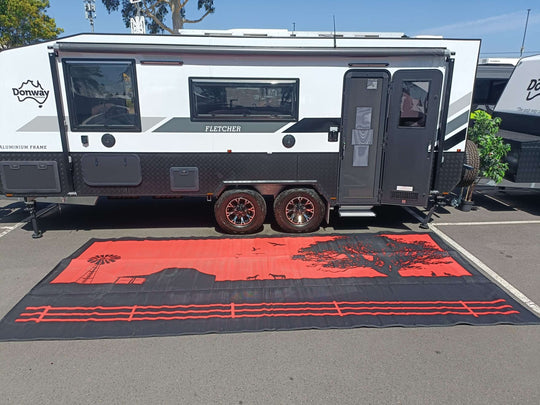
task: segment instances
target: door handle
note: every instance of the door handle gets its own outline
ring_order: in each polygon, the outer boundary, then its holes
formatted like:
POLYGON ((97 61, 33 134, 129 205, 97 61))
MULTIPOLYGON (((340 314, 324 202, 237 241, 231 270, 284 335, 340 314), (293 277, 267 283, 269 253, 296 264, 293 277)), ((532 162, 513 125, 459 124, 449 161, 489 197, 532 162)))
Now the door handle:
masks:
POLYGON ((328 142, 336 142, 338 141, 339 127, 335 126, 331 126, 329 129, 328 136, 328 142))

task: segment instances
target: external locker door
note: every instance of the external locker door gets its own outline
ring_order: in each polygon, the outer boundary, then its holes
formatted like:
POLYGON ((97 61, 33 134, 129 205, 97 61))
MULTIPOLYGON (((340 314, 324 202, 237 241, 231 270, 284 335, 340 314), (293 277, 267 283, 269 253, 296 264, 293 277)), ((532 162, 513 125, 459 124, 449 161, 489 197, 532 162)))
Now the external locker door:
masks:
POLYGON ((436 140, 440 107, 440 100, 442 80, 442 73, 437 70, 410 70, 398 71, 393 76, 384 159, 381 203, 401 205, 425 205, 428 199, 433 163, 433 147, 436 140))
POLYGON ((339 203, 344 204, 372 204, 378 202, 378 196, 380 179, 381 153, 384 129, 386 98, 387 100, 389 75, 386 71, 373 72, 357 71, 350 71, 345 75, 343 110, 341 153, 342 157, 340 169, 339 188, 339 203))

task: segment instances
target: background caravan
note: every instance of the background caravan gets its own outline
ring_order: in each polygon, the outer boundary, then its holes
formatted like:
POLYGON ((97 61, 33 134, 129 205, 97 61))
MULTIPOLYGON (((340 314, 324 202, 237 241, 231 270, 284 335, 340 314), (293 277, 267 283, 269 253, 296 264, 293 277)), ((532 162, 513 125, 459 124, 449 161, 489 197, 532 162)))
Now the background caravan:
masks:
POLYGON ((514 68, 520 58, 481 58, 478 62, 473 94, 472 111, 480 109, 492 114, 495 106, 506 86, 514 68))
POLYGON ((201 196, 214 203, 215 216, 219 226, 228 233, 252 233, 262 226, 266 212, 266 201, 272 201, 276 223, 286 232, 312 232, 336 209, 341 216, 373 216, 372 206, 383 204, 421 207, 440 194, 451 191, 462 178, 465 142, 480 40, 449 40, 437 37, 410 38, 398 33, 378 34, 232 30, 228 31, 183 31, 180 36, 118 35, 85 34, 0 52, 0 68, 4 74, 0 95, 0 192, 6 196, 24 198, 29 204, 41 198, 57 202, 75 202, 101 196, 118 197, 154 196, 158 197, 201 196))
POLYGON ((502 119, 498 135, 511 145, 511 149, 505 159, 509 166, 505 179, 499 186, 534 188, 540 188, 540 55, 521 58, 516 66, 493 111, 493 115, 502 119))

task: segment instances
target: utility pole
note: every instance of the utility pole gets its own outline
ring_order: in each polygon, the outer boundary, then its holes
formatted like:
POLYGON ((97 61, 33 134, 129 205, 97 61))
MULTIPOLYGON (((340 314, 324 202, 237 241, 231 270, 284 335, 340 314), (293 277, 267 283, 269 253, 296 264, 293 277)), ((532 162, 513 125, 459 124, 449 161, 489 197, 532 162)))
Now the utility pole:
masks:
POLYGON ((94 20, 96 17, 96 15, 95 0, 83 0, 84 7, 85 11, 85 18, 90 21, 91 29, 92 34, 94 31, 94 20))
POLYGON ((521 49, 520 52, 520 57, 522 56, 524 49, 525 40, 526 36, 527 28, 528 24, 529 16, 531 9, 527 9, 527 14, 525 26, 524 32, 521 49))

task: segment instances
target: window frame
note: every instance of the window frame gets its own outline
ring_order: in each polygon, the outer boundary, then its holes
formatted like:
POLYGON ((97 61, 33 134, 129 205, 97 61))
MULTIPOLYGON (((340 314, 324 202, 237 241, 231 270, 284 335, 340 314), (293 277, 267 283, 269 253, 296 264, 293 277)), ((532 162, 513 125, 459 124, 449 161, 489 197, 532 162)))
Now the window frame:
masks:
POLYGON ((140 132, 142 131, 137 78, 136 60, 132 58, 126 59, 116 58, 112 59, 98 58, 67 58, 62 60, 62 64, 65 88, 70 126, 70 131, 75 132, 140 132), (133 92, 134 116, 134 124, 129 126, 123 125, 116 125, 86 126, 76 123, 75 113, 76 107, 71 84, 70 66, 76 66, 77 64, 90 63, 99 64, 100 62, 104 64, 121 63, 129 64, 131 66, 132 74, 131 80, 133 92))
POLYGON ((299 118, 299 104, 300 82, 299 78, 263 78, 259 77, 255 78, 245 77, 189 77, 189 83, 190 117, 191 121, 202 122, 208 121, 225 122, 298 122, 299 118), (226 84, 242 86, 249 84, 263 84, 270 81, 281 82, 292 82, 293 86, 292 115, 286 116, 272 117, 271 115, 263 116, 234 116, 226 114, 211 116, 201 116, 197 114, 195 95, 193 87, 199 81, 204 81, 209 84, 226 84))

